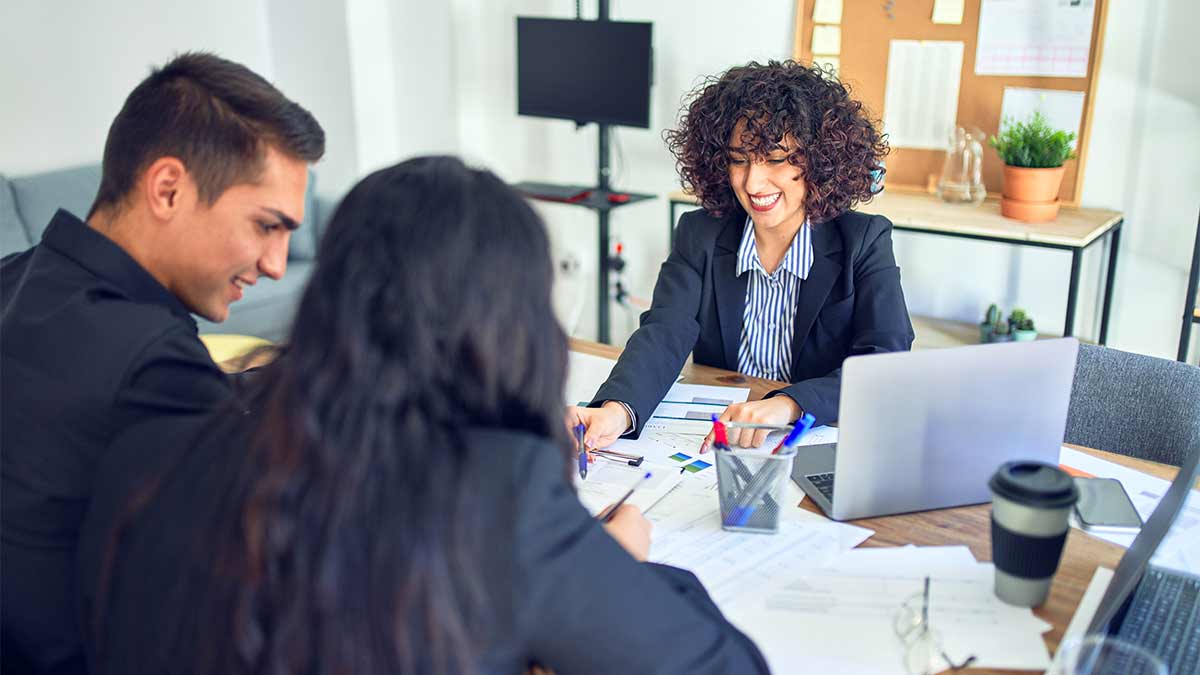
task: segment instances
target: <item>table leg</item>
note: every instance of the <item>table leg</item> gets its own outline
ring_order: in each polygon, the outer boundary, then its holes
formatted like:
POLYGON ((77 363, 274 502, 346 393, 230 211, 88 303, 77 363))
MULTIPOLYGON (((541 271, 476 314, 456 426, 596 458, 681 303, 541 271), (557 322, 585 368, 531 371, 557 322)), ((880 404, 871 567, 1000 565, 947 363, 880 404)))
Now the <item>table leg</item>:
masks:
POLYGON ((1109 256, 1099 337, 1099 345, 1106 346, 1114 287, 1115 273, 1117 266, 1117 259, 1119 248, 1121 228, 1123 223, 1118 223, 1110 232, 1109 256))
POLYGON ((668 243, 669 243, 668 253, 673 250, 675 237, 675 225, 676 221, 675 217, 676 209, 676 202, 672 200, 669 203, 668 243))
POLYGON ((1079 247, 1072 249, 1072 259, 1068 292, 1065 322, 1063 336, 1068 337, 1073 335, 1073 328, 1076 310, 1082 251, 1079 247))

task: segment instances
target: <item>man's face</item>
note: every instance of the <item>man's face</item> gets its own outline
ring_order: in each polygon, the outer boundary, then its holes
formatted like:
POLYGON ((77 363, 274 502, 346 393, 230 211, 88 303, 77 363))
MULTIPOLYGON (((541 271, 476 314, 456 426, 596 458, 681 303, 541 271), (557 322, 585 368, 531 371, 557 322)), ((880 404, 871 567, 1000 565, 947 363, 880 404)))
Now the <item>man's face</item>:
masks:
POLYGON ((210 206, 196 198, 193 184, 191 197, 182 210, 176 227, 171 228, 171 251, 167 286, 189 310, 213 322, 222 322, 228 317, 230 304, 242 298, 244 287, 255 284, 260 275, 279 280, 285 273, 290 235, 303 219, 307 172, 307 163, 268 149, 259 181, 232 185, 210 206))

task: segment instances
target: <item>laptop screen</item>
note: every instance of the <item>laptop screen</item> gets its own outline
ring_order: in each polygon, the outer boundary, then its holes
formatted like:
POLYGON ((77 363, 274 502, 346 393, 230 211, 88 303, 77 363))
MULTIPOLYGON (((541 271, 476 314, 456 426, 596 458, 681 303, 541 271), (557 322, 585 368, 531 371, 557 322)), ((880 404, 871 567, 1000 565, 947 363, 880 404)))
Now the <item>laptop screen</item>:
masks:
POLYGON ((1200 448, 1193 448, 1171 485, 1122 558, 1087 630, 1088 634, 1107 633, 1115 619, 1140 582, 1147 565, 1179 514, 1197 478, 1197 470, 1200 459, 1200 448))

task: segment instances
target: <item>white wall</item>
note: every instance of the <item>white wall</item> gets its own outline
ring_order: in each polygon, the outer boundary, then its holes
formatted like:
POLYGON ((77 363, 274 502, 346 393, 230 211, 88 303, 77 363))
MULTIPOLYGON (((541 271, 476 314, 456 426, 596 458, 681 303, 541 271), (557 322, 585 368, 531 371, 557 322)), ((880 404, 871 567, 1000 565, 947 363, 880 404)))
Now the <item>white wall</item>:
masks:
POLYGON ((275 85, 314 115, 326 132, 326 152, 318 167, 316 190, 319 195, 334 198, 344 193, 359 178, 358 139, 351 83, 351 71, 346 6, 345 0, 266 0, 267 16, 265 26, 268 30, 275 85))
MULTIPOLYGON (((1194 28, 1200 24, 1200 4, 1185 0, 1111 0, 1083 202, 1126 211, 1126 220, 1109 345, 1169 357, 1174 356, 1183 297, 1183 282, 1200 200, 1200 81, 1189 68, 1200 59, 1194 28)), ((514 16, 521 15, 572 17, 575 3, 562 0, 454 0, 460 137, 464 154, 499 171, 505 178, 593 184, 596 158, 594 124, 577 132, 569 122, 518 117, 515 113, 514 16)), ((677 177, 659 133, 674 123, 681 96, 702 77, 746 61, 787 57, 791 51, 794 2, 756 3, 751 13, 744 4, 709 1, 664 0, 654 3, 613 1, 612 19, 654 21, 655 75, 650 130, 619 129, 614 154, 618 188, 663 194, 677 188, 677 177), (623 149, 624 169, 615 161, 623 149)), ((1071 257, 1066 253, 897 232, 896 251, 911 312, 973 322, 990 302, 1026 307, 1048 333, 1062 330, 1071 257)), ((636 295, 649 295, 658 266, 666 254, 666 199, 617 210, 612 221, 630 251, 629 281, 636 295)), ((573 251, 584 263, 584 278, 563 281, 559 299, 564 306, 574 299, 577 283, 589 285, 577 336, 594 336, 595 218, 585 210, 567 206, 541 206, 558 251, 573 251)), ((1075 333, 1094 339, 1098 332, 1101 282, 1108 256, 1097 246, 1084 255, 1075 333)), ((621 313, 614 309, 614 340, 624 338, 621 313)), ((584 18, 595 17, 595 1, 584 3, 584 18)))
POLYGON ((242 63, 271 80, 273 74, 265 7, 260 0, 212 0, 203 3, 132 0, 117 2, 43 2, 39 0, 5 0, 0 5, 0 125, 0 173, 16 175, 100 161, 109 125, 132 88, 149 73, 150 66, 162 64, 178 52, 194 49, 210 50, 242 63))
MULTIPOLYGON (((778 57, 790 50, 793 16, 793 2, 756 3, 752 13, 726 0, 664 0, 657 2, 613 1, 610 6, 610 19, 653 22, 654 64, 650 129, 617 128, 612 151, 613 186, 618 189, 664 195, 662 199, 616 209, 611 218, 613 233, 625 243, 628 256, 627 280, 635 294, 648 297, 659 267, 668 252, 668 208, 665 195, 679 186, 674 164, 661 138, 661 131, 674 123, 683 95, 708 74, 714 74, 734 63, 778 57)), ((494 169, 505 179, 595 184, 598 136, 594 124, 576 130, 573 122, 516 116, 515 85, 515 17, 519 15, 570 18, 574 16, 574 3, 567 0, 455 0, 453 7, 457 39, 456 59, 461 151, 469 159, 494 169)), ((563 281, 557 299, 564 308, 579 295, 586 299, 576 335, 595 337, 596 218, 592 212, 574 206, 538 205, 547 220, 556 251, 570 251, 583 262, 583 277, 563 281)), ((614 305, 612 322, 614 341, 621 342, 637 323, 614 305)), ((596 17, 596 1, 583 2, 584 18, 596 17)))
MULTIPOLYGON (((520 117, 515 114, 515 16, 572 17, 575 4, 569 0, 453 0, 446 2, 373 0, 127 1, 118 3, 6 0, 0 7, 0 168, 10 176, 99 160, 108 125, 130 89, 155 65, 186 49, 207 49, 250 66, 314 112, 328 132, 327 157, 319 168, 318 190, 335 196, 368 171, 417 154, 457 152, 507 178, 590 184, 595 181, 596 131, 593 124, 576 131, 571 122, 520 117)), ((1200 4, 1189 0, 1111 0, 1083 198, 1085 204, 1122 209, 1127 216, 1110 340, 1112 346, 1170 357, 1175 352, 1186 270, 1200 199, 1200 83, 1191 64, 1200 63, 1200 42, 1191 34, 1200 23, 1200 4)), ((745 61, 787 57, 791 52, 794 2, 731 3, 726 0, 612 1, 612 19, 653 21, 655 61, 650 130, 619 128, 612 149, 615 187, 664 195, 679 184, 660 132, 674 124, 682 96, 704 77, 745 61)), ((973 321, 989 302, 1025 306, 1048 332, 1062 327, 1069 260, 1067 254, 897 232, 895 247, 913 313, 973 321)), ((576 296, 585 298, 576 335, 594 336, 595 216, 578 207, 541 205, 558 255, 570 252, 583 263, 582 274, 561 282, 557 297, 567 319, 576 296)), ((668 247, 666 198, 618 209, 612 219, 614 238, 625 242, 629 263, 625 278, 635 295, 647 297, 668 247)), ((1076 328, 1083 337, 1096 335, 1099 316, 1099 282, 1107 258, 1098 247, 1085 256, 1076 328)), ((634 316, 613 308, 614 336, 618 341, 634 327, 634 316)), ((595 17, 596 1, 583 2, 585 18, 595 17)))

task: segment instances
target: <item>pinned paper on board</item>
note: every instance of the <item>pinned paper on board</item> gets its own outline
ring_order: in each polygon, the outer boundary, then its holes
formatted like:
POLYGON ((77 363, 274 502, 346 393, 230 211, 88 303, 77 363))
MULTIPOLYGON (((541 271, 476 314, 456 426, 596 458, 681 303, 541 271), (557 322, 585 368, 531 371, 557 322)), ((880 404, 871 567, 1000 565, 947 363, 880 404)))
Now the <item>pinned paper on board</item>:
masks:
POLYGON ((813 30, 813 37, 812 52, 816 55, 836 55, 840 54, 840 27, 835 25, 814 25, 813 30))
POLYGON ((1086 77, 1092 36, 1095 0, 1048 1, 1044 0, 981 0, 975 67, 976 75, 1011 75, 1073 77, 1086 77))
POLYGON ((1001 125, 1010 120, 1019 122, 1029 120, 1034 112, 1041 112, 1051 127, 1079 134, 1083 112, 1085 92, 1079 91, 1055 90, 1012 87, 1005 87, 1002 100, 1001 113, 1001 125))
POLYGON ((843 4, 842 0, 816 0, 814 6, 812 19, 813 23, 820 24, 840 24, 843 11, 843 4))
POLYGON ((964 11, 964 0, 935 0, 932 15, 932 23, 939 24, 957 25, 962 24, 964 11))
POLYGON ((964 43, 956 41, 932 41, 892 40, 890 43, 884 109, 884 127, 892 147, 920 148, 941 150, 945 148, 951 132, 955 129, 964 49, 964 43))

